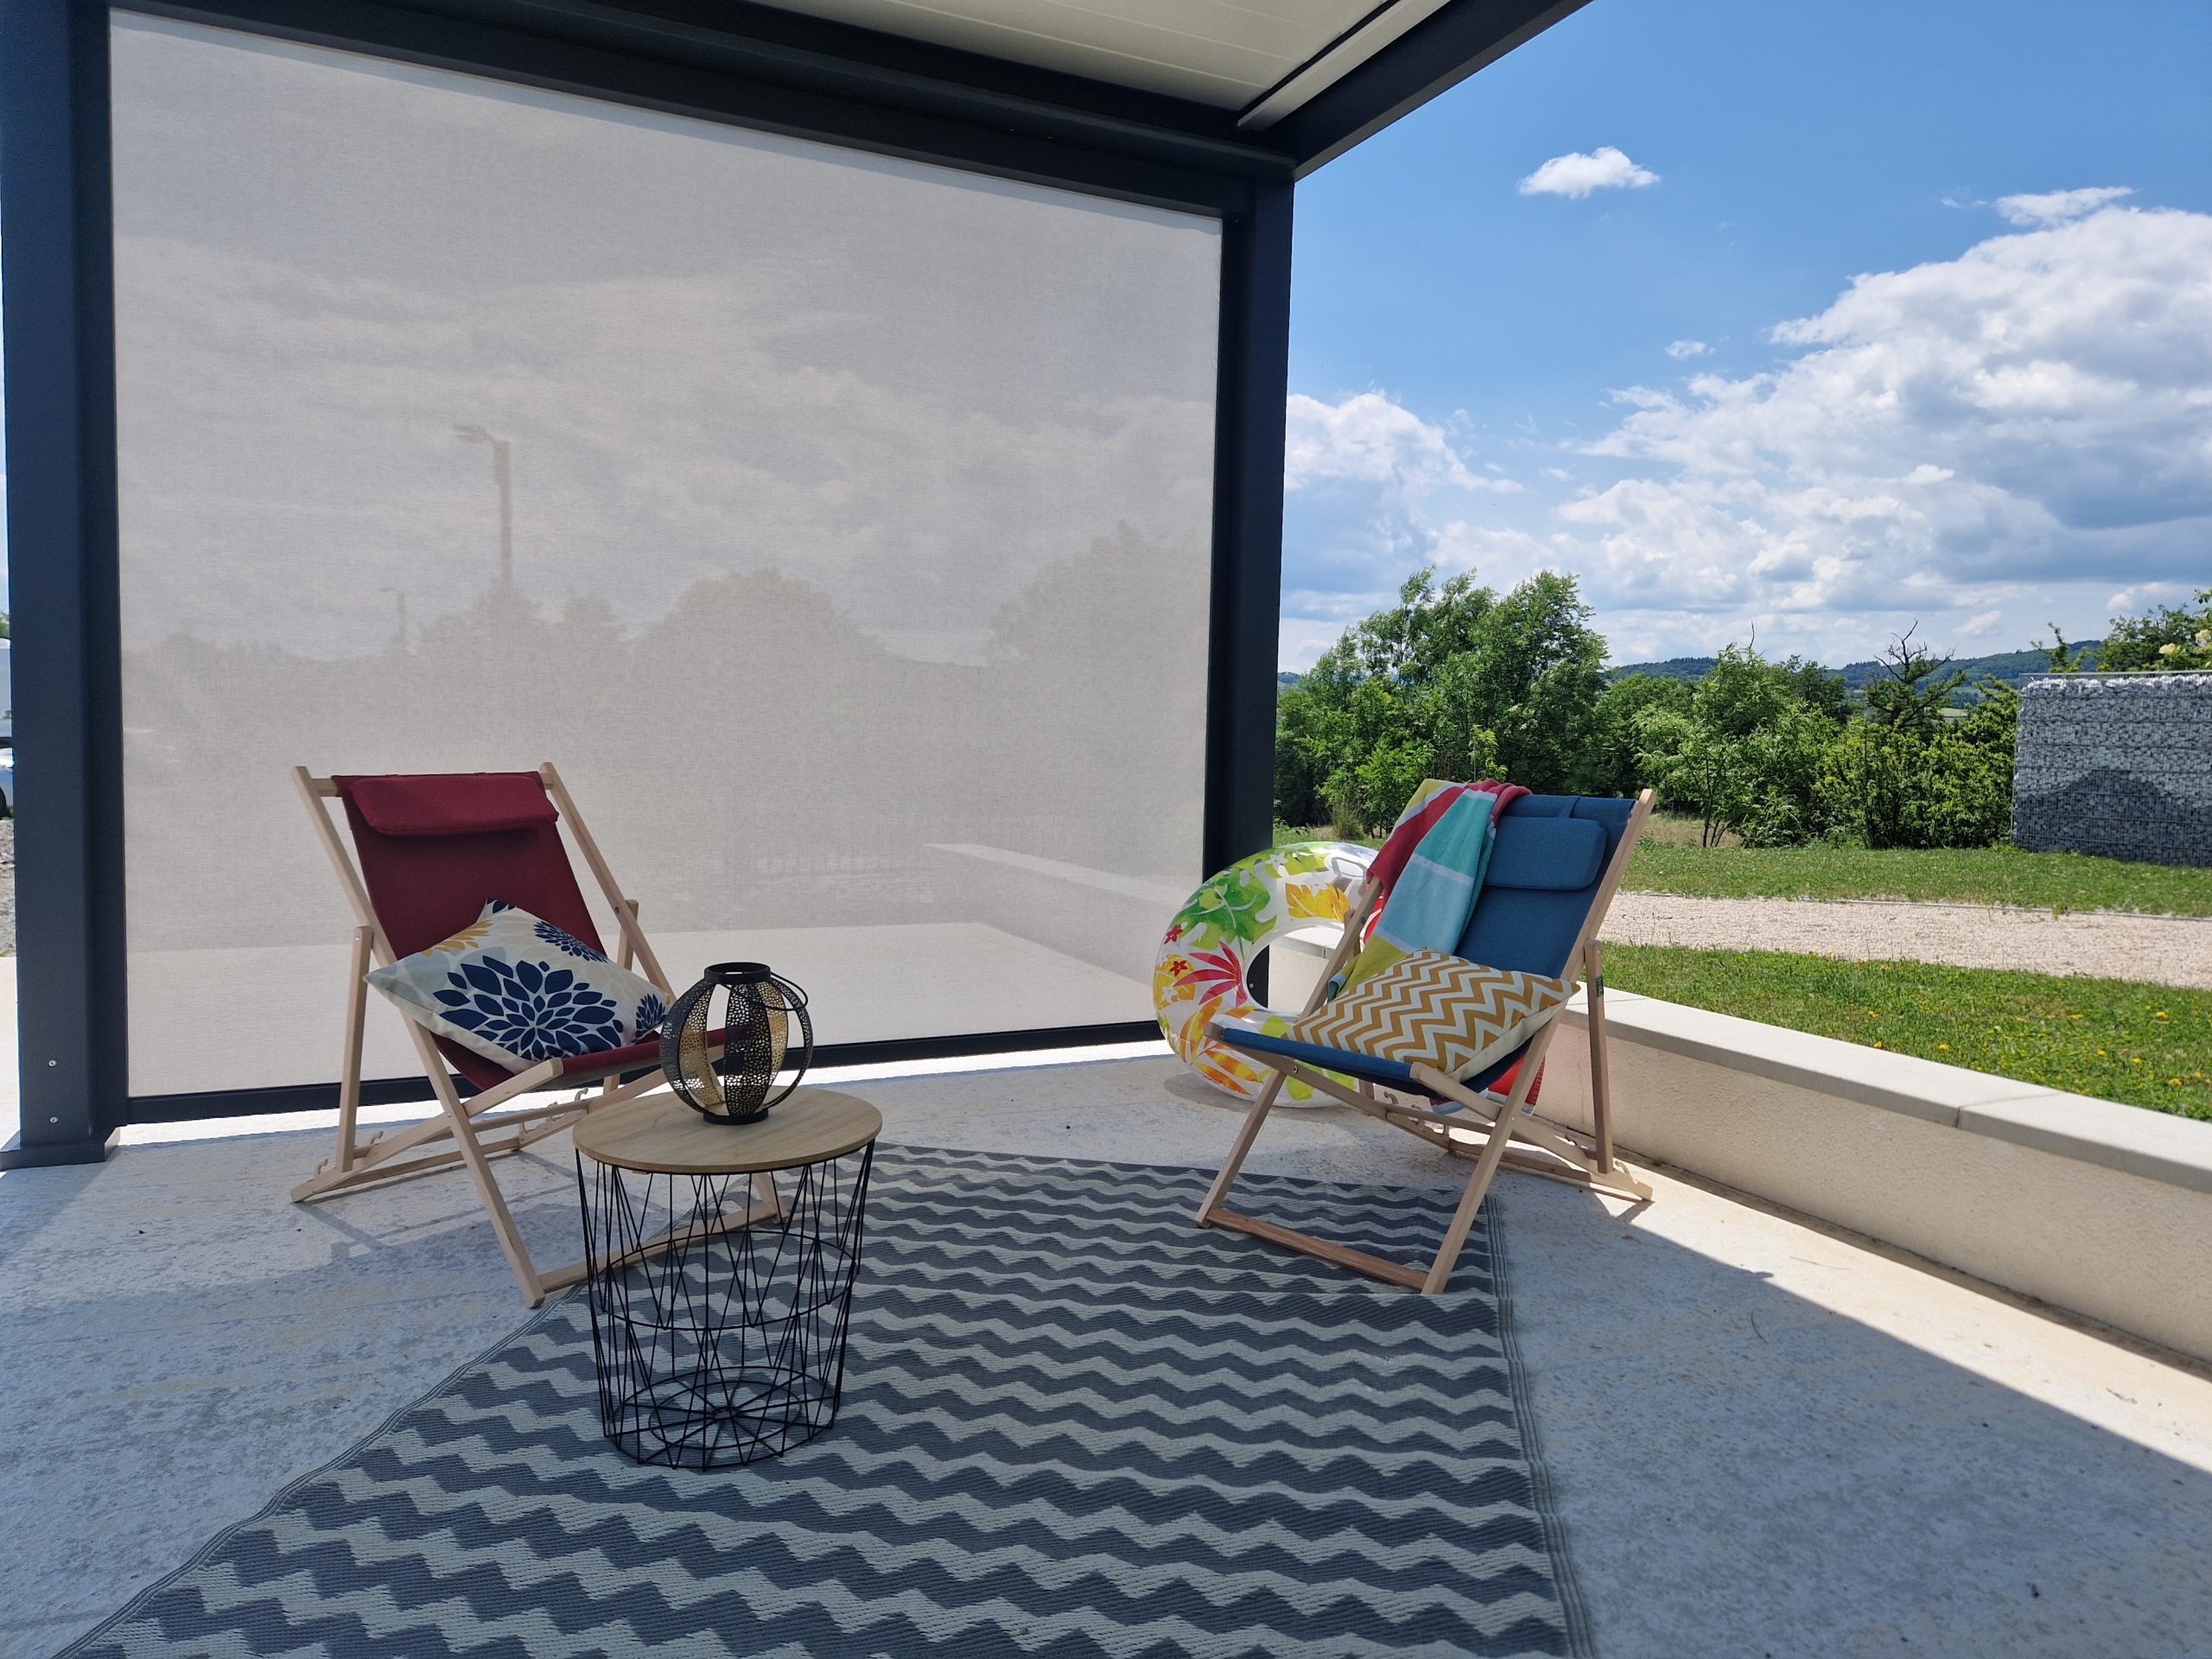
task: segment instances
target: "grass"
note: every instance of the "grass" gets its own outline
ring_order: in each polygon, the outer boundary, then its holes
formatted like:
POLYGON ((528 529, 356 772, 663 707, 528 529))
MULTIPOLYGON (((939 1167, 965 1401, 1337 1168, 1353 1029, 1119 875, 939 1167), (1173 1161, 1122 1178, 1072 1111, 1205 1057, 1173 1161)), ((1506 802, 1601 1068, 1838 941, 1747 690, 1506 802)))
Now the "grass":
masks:
POLYGON ((2212 993, 2113 980, 1897 962, 1865 963, 1820 956, 1608 944, 1605 950, 1606 981, 1616 988, 2121 1103, 2212 1122, 2212 993))
MULTIPOLYGON (((1693 896, 1892 899, 1999 904, 2057 912, 2096 910, 2212 917, 2212 869, 2156 866, 2072 854, 2026 852, 2009 847, 1961 850, 1881 850, 1824 844, 1758 850, 1730 843, 1710 849, 1699 847, 1697 821, 1675 815, 1655 814, 1625 874, 1626 889, 1693 896)), ((1277 825, 1278 840, 1328 837, 1328 830, 1277 825)), ((1380 846, 1380 838, 1363 838, 1364 844, 1380 846)))
MULTIPOLYGON (((1703 831, 1700 821, 1694 816, 1656 810, 1647 820, 1643 844, 1697 849, 1701 846, 1703 831)), ((1741 846, 1740 837, 1732 831, 1721 830, 1718 845, 1722 849, 1733 849, 1741 846)))
POLYGON ((2143 864, 2074 854, 2025 852, 2011 847, 1937 850, 1881 850, 1821 844, 1789 849, 1713 849, 1660 843, 1648 839, 1637 849, 1624 881, 1628 889, 1696 896, 1898 899, 1998 904, 2062 912, 2097 910, 2212 917, 2212 870, 2143 864))

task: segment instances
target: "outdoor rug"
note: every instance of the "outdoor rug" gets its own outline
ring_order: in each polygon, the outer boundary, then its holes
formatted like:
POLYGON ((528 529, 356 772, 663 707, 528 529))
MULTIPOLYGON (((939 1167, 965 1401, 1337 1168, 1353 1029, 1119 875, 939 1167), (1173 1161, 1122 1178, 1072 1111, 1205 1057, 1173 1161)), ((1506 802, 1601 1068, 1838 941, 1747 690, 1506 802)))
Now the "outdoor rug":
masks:
MULTIPOLYGON (((1585 1656, 1589 1649, 1517 1380, 1487 1205, 1446 1295, 1424 1299, 1233 1233, 1190 1224, 1208 1177, 1191 1170, 885 1147, 877 1157, 841 1414, 824 1434, 776 1459, 708 1474, 633 1465, 601 1437, 587 1303, 572 1293, 324 1469, 302 1478, 67 1651, 71 1656, 477 1656, 501 1659, 647 1652, 671 1656, 1114 1656, 1114 1659, 1392 1654, 1585 1656)), ((1433 1249, 1452 1195, 1247 1176, 1239 1206, 1411 1262, 1433 1249)))

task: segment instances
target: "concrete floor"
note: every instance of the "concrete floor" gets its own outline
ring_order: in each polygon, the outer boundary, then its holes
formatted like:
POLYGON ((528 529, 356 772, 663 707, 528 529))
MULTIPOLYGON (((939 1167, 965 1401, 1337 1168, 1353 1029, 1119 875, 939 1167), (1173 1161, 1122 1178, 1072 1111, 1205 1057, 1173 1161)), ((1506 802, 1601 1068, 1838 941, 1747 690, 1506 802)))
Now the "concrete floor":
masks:
MULTIPOLYGON (((1897 1654, 2141 1659, 2212 1656, 2212 1377, 1947 1274, 1661 1173, 1655 1201, 1633 1211, 1516 1175, 1497 1190, 1520 1342, 1578 1574, 1606 1659, 1897 1654)), ((303 1471, 331 1458, 525 1317, 461 1178, 448 1174, 303 1210, 283 1193, 325 1150, 321 1134, 285 1133, 151 1143, 144 1133, 104 1166, 0 1175, 0 1656, 45 1656, 303 1471)), ((883 1106, 892 1141, 1189 1164, 1217 1158, 1236 1112, 1159 1057, 1029 1067, 840 1078, 883 1106)), ((1279 1112, 1253 1167, 1357 1180, 1448 1183, 1459 1173, 1408 1138, 1336 1109, 1279 1112)), ((574 1252, 574 1185, 564 1144, 503 1165, 526 1228, 547 1257, 574 1252)))

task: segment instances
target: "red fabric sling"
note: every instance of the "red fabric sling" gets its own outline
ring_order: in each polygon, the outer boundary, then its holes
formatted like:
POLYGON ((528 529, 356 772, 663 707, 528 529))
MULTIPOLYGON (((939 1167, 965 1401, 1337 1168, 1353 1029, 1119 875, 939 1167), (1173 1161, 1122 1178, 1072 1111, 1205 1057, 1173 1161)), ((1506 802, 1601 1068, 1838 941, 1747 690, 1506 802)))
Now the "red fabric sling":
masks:
MULTIPOLYGON (((591 946, 604 950, 557 828, 557 812, 537 772, 334 777, 346 811, 371 904, 397 957, 412 955, 475 922, 487 900, 498 899, 556 925, 591 946)), ((512 1072, 461 1046, 439 1038, 437 1046, 456 1071, 482 1089, 506 1081, 512 1072)), ((577 1069, 603 1068, 607 1055, 579 1058, 577 1069)))

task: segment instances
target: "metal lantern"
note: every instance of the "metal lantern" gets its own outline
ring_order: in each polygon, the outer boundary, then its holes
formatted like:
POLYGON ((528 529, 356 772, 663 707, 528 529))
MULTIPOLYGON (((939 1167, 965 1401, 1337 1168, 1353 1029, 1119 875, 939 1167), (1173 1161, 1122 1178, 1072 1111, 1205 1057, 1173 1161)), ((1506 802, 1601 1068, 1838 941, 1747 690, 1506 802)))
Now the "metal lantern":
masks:
POLYGON ((758 1121, 796 1089, 812 1057, 812 1033, 804 991, 761 963, 733 962, 711 965, 700 981, 679 997, 662 1027, 660 1064, 674 1093, 709 1122, 736 1125, 758 1121), (718 1052, 709 1038, 716 1031, 723 1036, 718 1052), (716 990, 725 992, 719 1014, 715 1009, 716 990), (778 1084, 788 1064, 789 1077, 778 1084))

